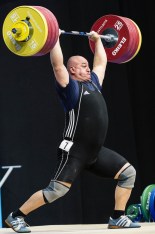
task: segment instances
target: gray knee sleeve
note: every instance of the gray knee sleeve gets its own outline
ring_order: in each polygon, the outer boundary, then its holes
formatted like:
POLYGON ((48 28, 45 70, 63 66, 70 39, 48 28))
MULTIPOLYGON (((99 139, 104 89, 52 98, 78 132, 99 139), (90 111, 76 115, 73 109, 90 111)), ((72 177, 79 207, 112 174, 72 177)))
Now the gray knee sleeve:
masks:
POLYGON ((59 182, 55 181, 51 181, 49 185, 44 190, 43 188, 43 192, 44 198, 48 201, 46 202, 50 203, 63 196, 69 191, 69 188, 68 187, 64 185, 59 182))
POLYGON ((125 188, 133 188, 134 186, 136 175, 136 171, 132 165, 131 165, 128 167, 119 175, 118 180, 118 186, 125 188))

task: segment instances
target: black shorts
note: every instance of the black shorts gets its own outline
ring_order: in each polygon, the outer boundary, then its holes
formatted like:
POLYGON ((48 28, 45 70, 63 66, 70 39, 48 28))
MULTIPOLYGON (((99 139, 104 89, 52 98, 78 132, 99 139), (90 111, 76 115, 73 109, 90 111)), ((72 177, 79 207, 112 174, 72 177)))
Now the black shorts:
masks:
POLYGON ((80 156, 82 157, 76 157, 70 154, 59 149, 58 154, 58 160, 56 169, 54 175, 52 179, 65 182, 72 183, 81 172, 84 169, 89 171, 95 174, 96 175, 106 178, 114 178, 115 176, 118 172, 128 161, 123 157, 119 154, 114 151, 109 149, 105 147, 101 147, 101 148, 97 156, 88 160, 88 157, 83 157, 83 155, 80 156))

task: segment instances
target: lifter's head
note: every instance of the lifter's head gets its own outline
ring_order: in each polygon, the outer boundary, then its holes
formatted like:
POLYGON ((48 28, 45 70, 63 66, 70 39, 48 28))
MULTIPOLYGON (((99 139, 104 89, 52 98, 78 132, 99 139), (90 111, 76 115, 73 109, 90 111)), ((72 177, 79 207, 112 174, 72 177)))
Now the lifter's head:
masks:
POLYGON ((72 79, 80 81, 83 81, 90 80, 90 70, 88 62, 84 57, 78 55, 70 57, 67 63, 67 68, 70 75, 72 79))

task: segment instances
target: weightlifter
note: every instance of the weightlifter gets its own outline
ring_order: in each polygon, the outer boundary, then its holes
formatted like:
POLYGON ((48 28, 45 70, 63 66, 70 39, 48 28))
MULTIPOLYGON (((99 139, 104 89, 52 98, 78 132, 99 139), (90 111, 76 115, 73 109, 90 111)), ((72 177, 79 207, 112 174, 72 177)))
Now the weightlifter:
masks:
POLYGON ((107 57, 102 42, 98 33, 92 31, 89 37, 95 44, 95 48, 92 71, 90 70, 88 62, 84 57, 78 55, 70 57, 65 68, 63 61, 63 56, 59 40, 51 51, 50 56, 51 62, 55 76, 56 89, 62 104, 65 114, 65 125, 62 140, 58 149, 58 161, 56 169, 50 183, 43 189, 35 193, 18 209, 10 213, 5 221, 8 226, 18 233, 26 233, 31 232, 29 225, 24 220, 29 213, 46 204, 52 202, 68 193, 74 181, 81 171, 86 170, 104 178, 109 178, 117 180, 117 185, 115 191, 115 206, 108 223, 108 229, 123 228, 138 228, 141 226, 137 223, 133 223, 125 214, 125 208, 134 186, 136 175, 135 168, 123 157, 117 153, 105 147, 104 144, 108 127, 108 114, 106 104, 101 92, 101 89, 105 73, 107 62, 107 57))

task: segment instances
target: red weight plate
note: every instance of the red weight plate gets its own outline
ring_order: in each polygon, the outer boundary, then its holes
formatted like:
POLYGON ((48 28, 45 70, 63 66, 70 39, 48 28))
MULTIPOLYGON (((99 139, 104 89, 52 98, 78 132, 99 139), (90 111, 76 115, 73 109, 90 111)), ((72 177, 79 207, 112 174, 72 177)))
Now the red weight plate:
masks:
POLYGON ((122 59, 122 62, 126 62, 132 59, 137 51, 137 49, 139 46, 140 38, 138 30, 134 22, 128 18, 125 18, 123 17, 129 30, 130 34, 130 41, 128 47, 128 48, 124 54, 121 59, 122 59))
POLYGON ((41 12, 44 16, 46 20, 48 27, 48 34, 46 42, 42 49, 36 54, 33 56, 41 56, 47 54, 54 46, 58 38, 59 34, 59 26, 56 18, 53 13, 46 8, 39 6, 34 6, 35 8, 41 12))
POLYGON ((135 45, 133 50, 132 51, 132 55, 131 53, 130 58, 126 58, 126 61, 124 62, 127 62, 133 59, 138 53, 141 47, 142 41, 142 37, 141 32, 137 24, 133 21, 130 19, 130 23, 132 21, 132 27, 135 27, 135 32, 134 36, 136 43, 137 41, 136 45, 135 45))
POLYGON ((44 55, 48 53, 53 48, 56 43, 58 39, 59 33, 59 26, 57 20, 51 11, 50 11, 46 8, 44 8, 44 10, 46 14, 46 18, 49 30, 48 38, 48 42, 49 42, 47 45, 45 52, 44 50, 44 55), (53 40, 51 40, 51 37, 53 37, 53 40))
POLYGON ((47 9, 43 7, 37 6, 37 9, 41 11, 41 12, 44 16, 46 19, 48 27, 48 36, 46 42, 44 46, 39 53, 38 53, 34 56, 39 56, 44 55, 50 51, 54 46, 58 38, 59 30, 58 22, 57 21, 55 17, 52 12, 47 9))
MULTIPOLYGON (((109 48, 105 48, 106 54, 107 54, 107 58, 109 62, 119 63, 123 62, 122 59, 122 58, 128 49, 129 44, 131 39, 130 37, 130 33, 125 21, 124 22, 124 18, 116 15, 105 15, 97 20, 93 25, 91 29, 91 31, 95 31, 102 35, 105 30, 109 28, 115 29, 118 35, 118 40, 114 47, 109 48)), ((93 53, 94 53, 94 42, 90 40, 89 41, 90 47, 93 53)))
POLYGON ((47 9, 46 8, 47 14, 49 25, 49 27, 54 28, 53 32, 51 32, 55 35, 54 36, 53 44, 50 44, 49 48, 47 52, 48 53, 55 45, 58 39, 59 35, 59 27, 58 22, 54 15, 52 14, 51 16, 51 12, 47 9), (51 21, 51 17, 52 15, 52 19, 51 21))
MULTIPOLYGON (((42 49, 36 54, 33 56, 41 56, 45 54, 46 50, 49 45, 50 42, 49 39, 50 30, 49 25, 46 14, 45 8, 41 6, 35 6, 35 8, 41 12, 44 16, 46 20, 48 28, 48 33, 46 41, 42 49)), ((54 37, 51 37, 51 41, 53 44, 54 37)))

